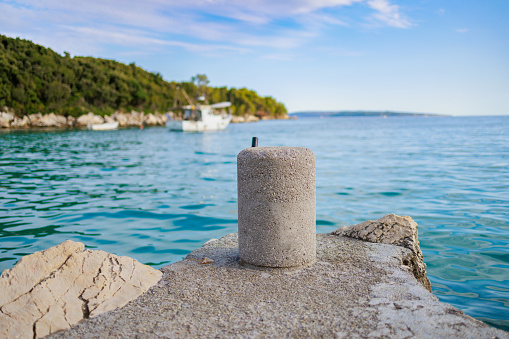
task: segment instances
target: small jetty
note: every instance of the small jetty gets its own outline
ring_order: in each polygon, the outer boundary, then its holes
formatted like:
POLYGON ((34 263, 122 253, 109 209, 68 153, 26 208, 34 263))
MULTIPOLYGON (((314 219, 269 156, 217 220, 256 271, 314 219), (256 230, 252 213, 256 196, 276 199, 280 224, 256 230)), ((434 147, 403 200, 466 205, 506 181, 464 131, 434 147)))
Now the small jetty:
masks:
POLYGON ((111 337, 134 338, 217 338, 302 337, 356 338, 509 338, 509 333, 489 326, 466 315, 458 309, 438 300, 414 274, 413 259, 415 255, 410 249, 396 245, 373 243, 336 234, 317 234, 317 259, 314 264, 296 268, 266 268, 246 264, 238 259, 238 234, 231 234, 221 239, 207 242, 203 247, 192 252, 184 260, 161 268, 163 276, 159 283, 135 300, 121 308, 84 321, 66 331, 55 334, 51 338, 100 338, 111 337))
POLYGON ((127 257, 117 257, 102 251, 84 250, 84 244, 67 241, 55 247, 24 257, 13 269, 4 271, 0 279, 4 291, 0 317, 0 336, 10 338, 68 338, 191 338, 326 337, 349 338, 509 338, 508 333, 476 320, 451 305, 441 302, 431 293, 418 246, 416 223, 409 217, 388 215, 380 219, 342 228, 329 234, 316 234, 316 261, 295 267, 279 268, 249 265, 239 258, 238 233, 230 234, 219 240, 211 240, 180 261, 156 270, 127 257), (22 266, 33 267, 32 260, 42 263, 36 271, 22 266))

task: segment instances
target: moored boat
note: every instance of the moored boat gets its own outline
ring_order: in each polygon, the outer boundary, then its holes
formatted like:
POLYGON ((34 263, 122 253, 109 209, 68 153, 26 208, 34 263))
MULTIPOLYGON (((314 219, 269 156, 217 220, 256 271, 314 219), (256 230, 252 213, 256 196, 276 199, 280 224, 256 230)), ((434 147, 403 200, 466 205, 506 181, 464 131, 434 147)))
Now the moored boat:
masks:
MULTIPOLYGON (((177 131, 193 132, 216 131, 225 129, 232 119, 231 109, 229 109, 231 102, 222 102, 214 104, 195 104, 187 94, 184 89, 177 86, 174 101, 174 114, 165 114, 168 118, 165 124, 170 130, 177 131), (186 106, 178 106, 180 93, 184 96, 188 103, 186 106)), ((205 101, 205 96, 199 96, 196 101, 205 101)))
POLYGON ((87 129, 92 130, 113 130, 118 128, 119 124, 119 122, 108 122, 110 123, 94 124, 87 125, 87 129))
POLYGON ((232 117, 231 113, 227 112, 226 109, 231 106, 231 102, 222 102, 217 104, 207 105, 189 105, 182 107, 183 111, 183 116, 182 120, 175 119, 167 115, 169 119, 166 123, 166 125, 170 130, 177 131, 195 132, 212 131, 216 131, 225 129, 231 121, 232 117))

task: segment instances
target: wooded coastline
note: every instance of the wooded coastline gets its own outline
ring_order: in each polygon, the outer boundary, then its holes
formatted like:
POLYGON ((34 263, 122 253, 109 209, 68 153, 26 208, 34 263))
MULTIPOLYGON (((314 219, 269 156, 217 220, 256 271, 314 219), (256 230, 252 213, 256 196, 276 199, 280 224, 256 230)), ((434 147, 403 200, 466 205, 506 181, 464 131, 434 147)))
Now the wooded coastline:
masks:
MULTIPOLYGON (((145 117, 162 115, 172 110, 177 86, 184 89, 192 99, 204 95, 210 104, 229 100, 232 104, 232 114, 238 117, 253 116, 259 119, 268 118, 287 118, 287 108, 271 96, 261 97, 255 91, 244 88, 209 87, 206 75, 198 75, 188 82, 165 81, 160 73, 149 72, 133 63, 128 65, 112 60, 89 57, 71 56, 66 51, 63 56, 50 49, 27 40, 0 35, 0 112, 4 112, 4 120, 13 117, 12 121, 16 126, 35 127, 38 113, 43 117, 52 113, 56 116, 65 117, 68 123, 81 116, 90 113, 104 117, 137 112, 145 117)), ((58 118, 62 125, 63 120, 58 118)))

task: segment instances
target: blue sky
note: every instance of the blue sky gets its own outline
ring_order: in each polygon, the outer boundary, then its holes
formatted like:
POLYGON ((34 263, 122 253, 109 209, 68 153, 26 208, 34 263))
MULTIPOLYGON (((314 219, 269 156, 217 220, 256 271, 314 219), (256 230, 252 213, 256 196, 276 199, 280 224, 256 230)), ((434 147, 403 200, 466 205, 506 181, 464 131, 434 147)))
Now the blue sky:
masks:
POLYGON ((305 110, 389 110, 464 115, 509 115, 509 0, 413 0, 251 0, 135 0, 0 0, 0 33, 12 37, 20 37, 51 48, 57 52, 106 58, 128 63, 133 62, 147 70, 161 73, 166 80, 187 81, 198 73, 207 75, 213 86, 246 87, 284 102, 290 112, 305 110))

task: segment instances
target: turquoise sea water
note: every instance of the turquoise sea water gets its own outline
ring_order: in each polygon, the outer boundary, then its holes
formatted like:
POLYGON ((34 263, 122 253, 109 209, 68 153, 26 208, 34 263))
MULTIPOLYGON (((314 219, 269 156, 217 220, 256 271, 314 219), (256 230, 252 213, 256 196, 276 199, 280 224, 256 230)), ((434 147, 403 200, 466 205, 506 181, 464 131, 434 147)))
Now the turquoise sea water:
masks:
POLYGON ((439 298, 492 325, 509 330, 509 117, 391 117, 384 118, 340 118, 275 121, 230 125, 226 131, 200 134, 170 132, 164 128, 124 129, 113 131, 0 131, 0 271, 12 267, 21 256, 51 247, 67 239, 83 242, 87 247, 133 257, 144 263, 159 267, 179 260, 211 238, 218 238, 237 230, 236 156, 242 149, 250 146, 252 136, 259 136, 259 146, 302 146, 312 149, 317 158, 317 228, 319 232, 329 232, 341 226, 379 218, 388 213, 411 216, 419 225, 419 236, 433 291, 439 298))

